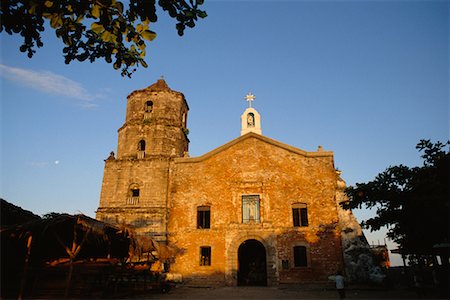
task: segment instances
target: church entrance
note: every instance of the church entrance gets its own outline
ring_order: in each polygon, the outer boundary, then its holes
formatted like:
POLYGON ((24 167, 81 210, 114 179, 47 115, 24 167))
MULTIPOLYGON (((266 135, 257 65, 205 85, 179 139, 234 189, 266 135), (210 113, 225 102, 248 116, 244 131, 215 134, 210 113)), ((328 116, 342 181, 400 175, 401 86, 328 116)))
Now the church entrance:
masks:
POLYGON ((267 284, 266 252, 264 245, 260 242, 254 239, 244 241, 239 247, 238 252, 238 286, 266 286, 267 284))

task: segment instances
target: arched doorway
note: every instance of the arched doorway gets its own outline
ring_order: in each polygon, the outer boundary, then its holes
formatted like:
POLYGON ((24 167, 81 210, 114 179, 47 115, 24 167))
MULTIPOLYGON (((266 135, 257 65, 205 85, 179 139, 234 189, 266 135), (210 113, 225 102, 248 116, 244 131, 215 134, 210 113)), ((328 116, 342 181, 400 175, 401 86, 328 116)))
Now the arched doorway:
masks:
POLYGON ((238 253, 238 285, 265 286, 267 285, 266 251, 264 245, 260 242, 254 239, 250 239, 245 241, 239 246, 238 253))

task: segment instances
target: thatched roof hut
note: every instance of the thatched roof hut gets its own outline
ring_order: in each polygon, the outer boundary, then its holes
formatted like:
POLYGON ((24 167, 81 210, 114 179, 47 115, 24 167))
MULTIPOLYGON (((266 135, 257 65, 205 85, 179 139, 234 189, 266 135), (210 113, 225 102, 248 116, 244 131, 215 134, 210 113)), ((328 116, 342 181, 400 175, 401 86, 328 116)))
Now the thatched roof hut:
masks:
POLYGON ((63 263, 71 264, 67 281, 69 287, 72 274, 72 262, 83 260, 90 261, 101 258, 124 262, 131 256, 141 256, 144 251, 151 252, 156 250, 156 243, 151 239, 137 236, 132 229, 125 226, 118 227, 102 222, 81 214, 73 215, 52 213, 43 218, 34 218, 22 224, 3 226, 0 229, 2 257, 2 298, 12 295, 23 295, 28 269, 38 269, 50 264, 55 265, 63 263), (20 274, 15 276, 10 274, 20 274))

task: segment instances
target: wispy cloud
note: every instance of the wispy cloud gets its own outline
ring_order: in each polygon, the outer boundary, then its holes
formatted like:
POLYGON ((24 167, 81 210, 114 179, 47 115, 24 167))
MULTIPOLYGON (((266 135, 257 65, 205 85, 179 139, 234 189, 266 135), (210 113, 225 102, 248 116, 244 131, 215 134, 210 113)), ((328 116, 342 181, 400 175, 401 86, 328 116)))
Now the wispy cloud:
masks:
POLYGON ((63 76, 47 71, 37 71, 7 66, 7 65, 0 64, 0 75, 7 79, 29 87, 49 94, 60 95, 78 100, 80 105, 85 108, 92 108, 98 105, 92 102, 101 96, 95 95, 87 91, 80 83, 63 76))
POLYGON ((38 161, 36 162, 29 162, 28 165, 34 168, 44 168, 50 165, 49 164, 48 162, 38 161))

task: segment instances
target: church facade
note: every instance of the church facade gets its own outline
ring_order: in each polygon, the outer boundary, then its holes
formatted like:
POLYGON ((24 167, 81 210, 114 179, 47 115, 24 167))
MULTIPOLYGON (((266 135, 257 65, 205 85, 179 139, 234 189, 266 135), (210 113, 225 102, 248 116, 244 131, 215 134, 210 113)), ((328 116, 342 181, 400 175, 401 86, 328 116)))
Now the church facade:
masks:
POLYGON ((344 194, 345 184, 335 169, 333 152, 324 150, 320 147, 315 151, 306 151, 285 144, 262 135, 260 114, 251 106, 253 95, 247 95, 249 106, 241 116, 241 136, 199 157, 188 157, 187 123, 188 105, 182 93, 171 90, 162 78, 154 84, 144 89, 132 92, 128 98, 125 124, 118 130, 117 155, 112 153, 106 161, 97 218, 108 222, 132 224, 138 233, 148 235, 160 242, 179 249, 178 253, 170 262, 170 272, 180 274, 185 282, 198 285, 272 285, 280 283, 324 281, 339 270, 349 270, 354 263, 345 250, 364 240, 361 229, 351 213, 342 209, 339 203, 347 201, 344 194))

